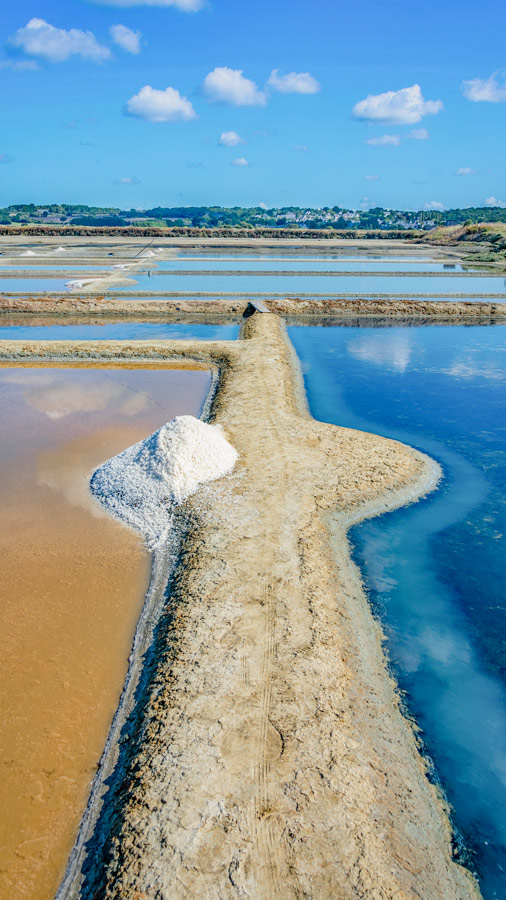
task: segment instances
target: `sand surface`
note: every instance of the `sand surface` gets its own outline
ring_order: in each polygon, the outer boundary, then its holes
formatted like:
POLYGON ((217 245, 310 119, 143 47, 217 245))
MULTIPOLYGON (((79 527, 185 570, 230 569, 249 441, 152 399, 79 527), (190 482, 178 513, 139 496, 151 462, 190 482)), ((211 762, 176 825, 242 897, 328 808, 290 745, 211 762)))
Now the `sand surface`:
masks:
POLYGON ((432 461, 408 447, 379 437, 315 422, 306 411, 297 363, 278 317, 255 314, 245 325, 243 342, 216 342, 2 343, 1 354, 21 359, 54 358, 156 359, 173 357, 213 361, 222 374, 210 418, 221 423, 241 456, 233 475, 188 500, 189 525, 169 599, 157 633, 156 665, 128 741, 118 803, 107 835, 79 867, 70 869, 61 897, 226 900, 249 897, 253 900, 466 900, 480 895, 472 878, 452 857, 450 827, 442 801, 429 779, 410 724, 402 717, 394 684, 387 674, 380 635, 350 557, 345 535, 350 522, 409 501, 435 485, 439 472, 432 461))

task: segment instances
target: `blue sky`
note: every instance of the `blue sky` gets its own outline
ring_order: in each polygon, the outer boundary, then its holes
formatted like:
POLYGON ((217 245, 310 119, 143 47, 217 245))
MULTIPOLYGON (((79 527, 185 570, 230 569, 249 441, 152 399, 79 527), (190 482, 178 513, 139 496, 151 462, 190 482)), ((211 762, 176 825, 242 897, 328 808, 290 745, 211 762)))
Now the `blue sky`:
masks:
POLYGON ((106 0, 4 0, 0 30, 0 67, 2 126, 0 133, 0 207, 15 202, 69 202, 134 207, 189 205, 338 205, 357 208, 372 205, 401 208, 506 204, 506 45, 506 5, 503 0, 459 1, 361 0, 360 4, 329 0, 106 0))

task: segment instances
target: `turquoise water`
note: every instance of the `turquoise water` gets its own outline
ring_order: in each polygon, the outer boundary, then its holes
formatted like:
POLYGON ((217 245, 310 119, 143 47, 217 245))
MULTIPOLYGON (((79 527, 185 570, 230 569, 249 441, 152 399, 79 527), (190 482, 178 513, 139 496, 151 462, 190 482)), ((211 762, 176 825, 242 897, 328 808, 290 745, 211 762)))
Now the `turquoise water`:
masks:
POLYGON ((165 259, 159 261, 159 269, 164 270, 174 269, 191 271, 206 270, 221 271, 228 270, 289 271, 332 271, 337 272, 356 271, 373 272, 377 271, 398 272, 463 272, 462 265, 456 264, 449 270, 443 263, 410 261, 392 261, 391 256, 387 259, 338 259, 302 257, 289 257, 281 258, 277 255, 272 257, 233 257, 209 258, 203 256, 191 259, 187 258, 165 259))
POLYGON ((371 431, 407 442, 432 455, 444 468, 442 487, 419 503, 352 528, 351 534, 355 560, 362 570, 373 608, 384 624, 392 664, 410 712, 418 718, 425 746, 454 810, 454 822, 462 859, 478 873, 485 900, 504 900, 506 893, 506 597, 504 586, 506 527, 506 328, 501 326, 319 327, 290 327, 289 334, 301 359, 311 411, 320 420, 371 431))
MULTIPOLYGON (((183 275, 157 274, 154 268, 152 274, 134 275, 135 283, 109 289, 119 291, 155 291, 232 293, 269 293, 295 296, 299 293, 340 295, 346 293, 369 294, 381 293, 386 294, 444 294, 448 293, 483 294, 506 293, 506 278, 475 276, 458 277, 390 276, 334 276, 303 275, 285 276, 269 275, 265 276, 217 275, 206 276, 197 274, 183 275)), ((0 283, 0 290, 7 290, 5 281, 0 283)))
POLYGON ((68 278, 0 278, 0 292, 12 293, 43 292, 59 292, 68 290, 65 286, 68 278))
POLYGON ((69 270, 82 272, 97 271, 102 272, 108 270, 108 265, 104 264, 100 266, 96 265, 66 264, 68 265, 47 265, 41 261, 34 262, 32 258, 26 263, 17 265, 10 265, 0 264, 0 276, 3 270, 7 270, 11 271, 20 270, 26 271, 35 270, 40 271, 41 268, 49 268, 52 270, 65 272, 69 270))
POLYGON ((201 324, 172 324, 145 322, 120 322, 88 325, 84 324, 50 325, 14 325, 0 326, 0 340, 132 340, 163 339, 226 340, 237 339, 239 328, 238 324, 211 325, 201 324))

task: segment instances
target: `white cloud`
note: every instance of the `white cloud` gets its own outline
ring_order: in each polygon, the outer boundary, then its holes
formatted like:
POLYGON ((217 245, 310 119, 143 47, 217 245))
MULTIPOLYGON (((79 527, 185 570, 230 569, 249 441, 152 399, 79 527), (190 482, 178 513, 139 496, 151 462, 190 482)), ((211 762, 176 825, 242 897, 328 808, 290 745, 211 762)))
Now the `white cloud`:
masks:
POLYGON ((16 71, 35 71, 39 70, 38 64, 33 60, 0 60, 0 69, 10 69, 16 71))
POLYGON ((258 205, 258 207, 264 210, 268 210, 269 207, 264 202, 260 202, 258 205))
POLYGON ((440 112, 443 107, 442 101, 425 101, 419 85, 415 83, 413 86, 396 91, 390 91, 377 95, 370 95, 365 99, 357 103, 354 107, 352 113, 355 118, 368 121, 389 124, 415 124, 421 120, 423 116, 440 112))
POLYGON ((506 208, 506 202, 499 200, 494 196, 489 196, 491 197, 486 198, 484 202, 485 206, 489 207, 493 207, 506 208))
POLYGON ((135 176, 130 176, 126 177, 123 177, 115 180, 112 182, 116 185, 129 185, 136 186, 141 184, 141 180, 135 176))
POLYGON ((506 77, 503 77, 502 85, 497 78, 497 73, 493 73, 488 79, 475 79, 464 81, 462 85, 464 96, 472 102, 506 102, 506 77))
POLYGON ((19 29, 10 40, 11 44, 22 49, 27 55, 39 57, 51 62, 62 62, 73 56, 77 56, 97 62, 101 62, 111 57, 111 52, 109 48, 99 43, 93 32, 76 29, 65 30, 52 26, 44 20, 39 18, 32 18, 25 27, 19 29))
POLYGON ((386 135, 386 134, 380 137, 371 138, 367 140, 367 144, 374 146, 399 146, 401 142, 399 135, 386 135))
POLYGON ((196 120, 197 115, 190 101, 185 98, 176 88, 168 87, 164 90, 154 89, 150 85, 146 85, 136 94, 129 99, 126 105, 126 114, 154 123, 184 121, 196 120))
POLYGON ((313 94, 317 93, 320 89, 320 84, 316 79, 307 72, 299 73, 295 72, 291 72, 285 75, 280 75, 280 69, 274 69, 269 78, 267 84, 272 90, 284 93, 313 94))
POLYGON ((369 197, 363 197, 360 202, 360 206, 363 210, 367 210, 371 205, 371 202, 369 197))
POLYGON ((219 142, 220 146, 230 147, 234 147, 240 144, 245 142, 236 132, 232 130, 232 131, 223 132, 220 137, 219 142))
POLYGON ((242 70, 225 67, 217 67, 211 72, 207 74, 203 85, 204 93, 210 101, 228 103, 237 106, 260 106, 265 105, 266 101, 265 93, 261 92, 253 81, 244 77, 242 70))
POLYGON ((110 34, 114 42, 127 52, 136 55, 140 53, 141 49, 141 38, 142 36, 140 31, 134 31, 122 24, 112 25, 110 29, 110 34))
POLYGON ((380 336, 362 337, 349 341, 347 345, 347 352, 354 358, 396 371, 401 373, 405 372, 409 365, 412 353, 411 340, 408 334, 398 331, 394 331, 380 336))
POLYGON ((415 140, 421 140, 421 141, 429 139, 429 131, 425 128, 420 128, 418 129, 412 129, 410 133, 409 132, 409 137, 415 140))
POLYGON ((129 416, 135 415, 147 405, 148 395, 143 392, 133 392, 121 385, 114 382, 102 381, 94 385, 83 385, 67 382, 51 373, 35 373, 29 377, 16 377, 15 373, 9 373, 0 380, 23 385, 26 389, 23 396, 27 403, 53 420, 57 420, 74 413, 103 411, 113 403, 122 415, 129 416))
POLYGON ((461 167, 454 173, 458 176, 469 176, 475 174, 475 170, 469 167, 461 167))
POLYGON ((469 356, 460 359, 456 359, 449 369, 441 369, 442 374, 450 375, 455 378, 485 378, 493 380, 505 380, 504 371, 493 366, 484 365, 482 366, 469 356))
POLYGON ((249 166, 249 163, 247 159, 243 157, 241 157, 233 160, 231 164, 234 166, 239 167, 245 167, 249 166))
POLYGON ((379 175, 375 174, 377 175, 366 175, 364 176, 365 180, 370 181, 375 181, 379 180, 379 175))
POLYGON ((183 12, 195 12, 203 8, 205 4, 205 0, 90 0, 88 1, 100 5, 127 8, 138 6, 165 7, 174 7, 183 12))
POLYGON ((444 204, 439 201, 432 200, 424 204, 424 209, 428 211, 443 211, 445 208, 444 204))

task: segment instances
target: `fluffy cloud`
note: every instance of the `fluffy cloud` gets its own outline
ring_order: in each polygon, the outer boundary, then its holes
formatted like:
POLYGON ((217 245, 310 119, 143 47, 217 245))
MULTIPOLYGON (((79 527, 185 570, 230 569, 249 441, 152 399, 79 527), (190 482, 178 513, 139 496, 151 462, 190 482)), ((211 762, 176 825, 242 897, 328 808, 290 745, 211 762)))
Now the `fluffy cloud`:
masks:
POLYGON ((280 69, 274 69, 269 78, 267 84, 272 90, 284 93, 313 94, 317 93, 320 89, 320 84, 316 79, 307 72, 303 73, 292 72, 285 75, 279 75, 280 69))
POLYGON ((121 24, 111 26, 110 30, 110 34, 114 42, 124 50, 129 53, 136 55, 140 53, 141 47, 141 38, 142 36, 140 31, 134 31, 127 27, 121 24))
POLYGON ((118 185, 129 185, 136 186, 141 184, 141 180, 134 176, 129 176, 113 180, 113 184, 118 185))
POLYGON ((491 197, 486 198, 484 202, 486 207, 495 207, 506 208, 506 202, 499 200, 494 196, 489 196, 491 197))
POLYGON ((222 133, 219 140, 219 145, 227 147, 234 147, 242 143, 245 143, 243 139, 234 131, 228 131, 222 133))
POLYGON ((33 60, 0 60, 0 69, 10 69, 16 71, 37 71, 39 68, 38 64, 33 60))
POLYGON ((443 211, 445 208, 444 204, 439 201, 432 200, 424 204, 424 209, 428 211, 443 211))
POLYGON ((409 137, 415 140, 429 140, 429 133, 427 129, 423 128, 418 129, 412 129, 410 133, 409 132, 409 137))
POLYGON ((464 81, 462 85, 464 96, 472 102, 492 102, 497 103, 502 102, 506 102, 506 77, 503 77, 502 85, 497 78, 497 73, 493 73, 488 79, 475 79, 464 81))
POLYGON ((401 142, 399 135, 386 135, 385 135, 368 139, 367 142, 369 145, 376 146, 399 146, 401 142))
POLYGON ((415 83, 413 86, 396 91, 391 91, 376 95, 370 95, 365 99, 357 103, 354 107, 352 113, 355 118, 372 122, 388 124, 416 124, 426 115, 439 113, 443 106, 442 101, 425 101, 419 85, 415 83))
POLYGON ((126 111, 127 115, 155 123, 183 121, 190 121, 198 117, 190 101, 183 97, 177 89, 168 86, 165 90, 154 89, 150 85, 146 85, 136 94, 129 99, 126 105, 126 111))
POLYGON ((412 353, 411 339, 408 333, 393 333, 362 337, 349 341, 346 348, 348 353, 356 359, 402 373, 408 368, 412 353))
POLYGON ((205 77, 203 88, 205 95, 210 101, 228 103, 237 106, 263 106, 266 102, 265 94, 261 92, 253 81, 244 77, 242 70, 225 67, 217 67, 205 77))
POLYGON ((243 157, 241 157, 233 160, 231 164, 234 166, 239 167, 245 167, 249 166, 249 163, 247 159, 243 157))
POLYGON ((183 12, 195 12, 202 9, 205 4, 205 0, 88 0, 91 2, 100 5, 126 8, 138 6, 167 7, 174 7, 183 12))
POLYGON ((44 59, 51 62, 63 62, 72 56, 76 56, 96 62, 101 62, 111 57, 111 50, 98 42, 93 32, 76 29, 65 30, 52 26, 44 20, 39 18, 32 18, 25 27, 19 29, 10 39, 11 44, 22 49, 26 54, 44 59))
POLYGON ((461 167, 454 173, 458 176, 469 176, 475 174, 475 172, 472 168, 468 167, 461 167))

